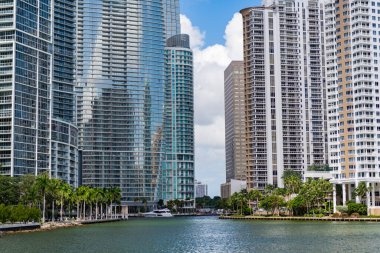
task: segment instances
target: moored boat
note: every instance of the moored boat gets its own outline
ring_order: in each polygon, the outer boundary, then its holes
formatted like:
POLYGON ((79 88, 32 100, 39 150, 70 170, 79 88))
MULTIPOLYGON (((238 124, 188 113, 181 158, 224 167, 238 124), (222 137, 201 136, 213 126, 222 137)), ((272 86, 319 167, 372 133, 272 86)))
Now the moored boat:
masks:
POLYGON ((143 213, 143 216, 146 217, 173 217, 173 216, 170 211, 169 209, 165 208, 166 209, 161 209, 150 211, 152 212, 143 213))

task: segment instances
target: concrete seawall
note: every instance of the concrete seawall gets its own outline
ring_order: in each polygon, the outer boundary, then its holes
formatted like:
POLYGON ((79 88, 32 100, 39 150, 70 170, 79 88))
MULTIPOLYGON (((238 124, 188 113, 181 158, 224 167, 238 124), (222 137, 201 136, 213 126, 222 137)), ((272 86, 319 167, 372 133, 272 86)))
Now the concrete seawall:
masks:
POLYGON ((320 218, 316 217, 266 217, 248 216, 244 217, 224 216, 219 216, 219 219, 243 220, 271 220, 271 221, 275 220, 288 221, 325 221, 329 222, 333 221, 342 222, 380 222, 380 218, 343 218, 323 217, 320 218))
POLYGON ((38 223, 28 223, 26 224, 8 224, 0 225, 0 232, 4 232, 19 231, 27 231, 39 229, 41 228, 41 225, 38 223))

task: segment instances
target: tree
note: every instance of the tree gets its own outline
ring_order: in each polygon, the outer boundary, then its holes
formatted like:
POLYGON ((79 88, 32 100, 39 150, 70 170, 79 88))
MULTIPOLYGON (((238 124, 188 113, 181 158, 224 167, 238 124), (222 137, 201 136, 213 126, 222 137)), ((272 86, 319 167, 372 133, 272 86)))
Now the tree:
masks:
POLYGON ((277 211, 275 210, 279 210, 280 207, 285 206, 285 201, 283 197, 278 195, 272 194, 265 197, 264 198, 260 203, 260 207, 263 208, 268 211, 269 210, 271 210, 272 215, 277 211))
MULTIPOLYGON (((262 191, 256 190, 258 189, 255 189, 251 190, 248 194, 248 200, 250 201, 252 201, 256 200, 256 204, 257 208, 259 206, 259 202, 262 198, 263 196, 261 192, 262 191)), ((253 211, 253 208, 252 209, 253 211)))
POLYGON ((264 188, 264 193, 265 195, 269 194, 273 193, 272 192, 275 188, 273 185, 269 184, 264 188))
POLYGON ((36 178, 36 185, 38 189, 42 195, 43 199, 43 204, 42 221, 44 224, 45 220, 46 202, 46 193, 49 187, 50 180, 47 172, 45 172, 41 174, 36 178))
POLYGON ((302 182, 301 178, 297 175, 291 174, 283 178, 284 180, 284 184, 286 189, 287 189, 290 194, 294 194, 298 193, 301 187, 302 183, 302 182))
POLYGON ((48 191, 52 201, 52 221, 56 220, 55 219, 55 214, 54 216, 55 210, 55 203, 57 196, 59 199, 58 193, 60 185, 64 182, 59 179, 50 179, 48 189, 48 191))
POLYGON ((6 205, 15 205, 18 203, 19 195, 19 190, 18 186, 17 179, 12 177, 2 176, 0 174, 0 203, 2 203, 6 205))
POLYGON ((162 199, 160 199, 157 203, 158 208, 162 208, 164 205, 164 200, 162 199))
POLYGON ((358 185, 354 190, 354 192, 353 190, 354 196, 358 196, 359 197, 359 201, 361 202, 363 197, 366 196, 367 192, 369 192, 371 189, 371 187, 367 187, 365 182, 361 181, 358 185))

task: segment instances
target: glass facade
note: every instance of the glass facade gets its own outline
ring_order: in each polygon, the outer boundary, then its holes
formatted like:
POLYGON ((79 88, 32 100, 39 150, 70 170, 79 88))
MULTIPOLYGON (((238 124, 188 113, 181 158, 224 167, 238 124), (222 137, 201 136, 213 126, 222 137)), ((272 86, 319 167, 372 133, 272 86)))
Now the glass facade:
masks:
POLYGON ((74 55, 75 47, 75 22, 76 0, 54 0, 54 20, 53 25, 54 37, 52 93, 51 151, 51 172, 53 177, 62 179, 77 187, 78 183, 78 150, 77 146, 78 130, 76 126, 76 99, 74 91, 74 81, 75 59, 74 55))
POLYGON ((193 55, 189 45, 189 35, 180 34, 169 38, 165 50, 166 72, 166 76, 164 122, 164 139, 165 155, 162 173, 162 199, 165 201, 175 199, 188 200, 187 205, 191 206, 194 199, 194 121, 193 88, 193 55))
POLYGON ((2 1, 0 8, 0 17, 1 23, 0 32, 0 152, 1 174, 10 175, 21 175, 27 173, 35 174, 41 171, 49 170, 50 146, 50 99, 52 48, 52 16, 51 1, 47 0, 35 1, 2 1))
POLYGON ((161 168, 164 94, 164 77, 165 17, 165 2, 160 0, 132 1, 79 0, 77 14, 77 70, 76 74, 77 84, 77 118, 79 130, 79 146, 81 154, 83 184, 101 187, 120 187, 122 194, 122 202, 128 202, 133 206, 136 198, 144 198, 150 203, 158 199, 158 175, 161 168))
MULTIPOLYGON (((61 154, 55 147, 70 142, 60 139, 65 131, 58 121, 74 123, 73 68, 74 64, 73 49, 75 2, 69 0, 63 1, 58 0, 53 2, 49 0, 26 1, 20 0, 18 1, 2 1, 0 5, 0 124, 0 174, 15 176, 26 174, 37 174, 43 171, 49 171, 52 177, 59 177, 75 185, 77 176, 75 161, 70 168, 68 159, 60 159, 54 168, 53 164, 54 152, 61 154), (66 101, 67 93, 71 94, 71 98, 66 101), (69 171, 70 176, 65 176, 65 171, 69 171), (71 86, 68 92, 66 86, 71 86)), ((75 154, 75 145, 70 148, 75 154)))

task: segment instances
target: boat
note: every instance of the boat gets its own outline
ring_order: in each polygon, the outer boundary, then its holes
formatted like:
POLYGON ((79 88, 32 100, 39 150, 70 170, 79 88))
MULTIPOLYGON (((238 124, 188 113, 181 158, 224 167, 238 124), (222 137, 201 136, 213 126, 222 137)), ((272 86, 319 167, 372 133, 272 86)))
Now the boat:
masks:
POLYGON ((143 213, 143 216, 146 217, 152 218, 159 217, 173 217, 173 216, 170 211, 169 209, 165 208, 166 209, 161 209, 150 211, 152 212, 143 213))

